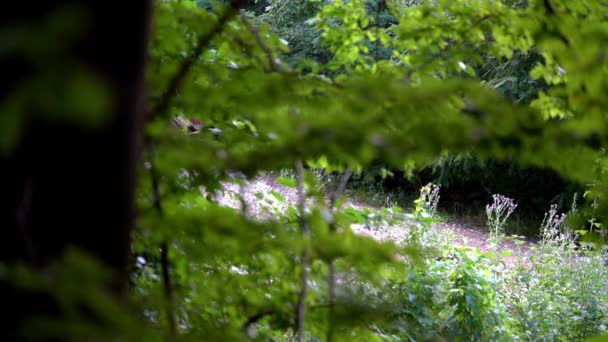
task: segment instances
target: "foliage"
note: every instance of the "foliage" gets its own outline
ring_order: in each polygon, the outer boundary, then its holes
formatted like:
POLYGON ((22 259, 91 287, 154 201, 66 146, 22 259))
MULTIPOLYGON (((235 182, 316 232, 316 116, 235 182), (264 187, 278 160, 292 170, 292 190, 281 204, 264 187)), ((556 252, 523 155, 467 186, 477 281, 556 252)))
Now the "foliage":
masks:
POLYGON ((317 19, 316 16, 320 9, 323 5, 325 1, 303 0, 292 1, 286 0, 272 0, 266 8, 265 13, 258 17, 258 20, 269 25, 270 30, 278 36, 285 40, 290 51, 286 52, 286 62, 293 67, 297 67, 309 60, 324 64, 330 57, 330 52, 322 45, 321 32, 316 26, 317 19))
POLYGON ((0 156, 7 157, 17 146, 29 122, 35 120, 44 120, 50 123, 69 121, 92 128, 104 124, 107 118, 106 114, 115 100, 106 81, 71 53, 67 47, 82 38, 82 32, 87 23, 82 20, 87 14, 80 9, 68 6, 64 6, 53 10, 40 18, 35 26, 25 22, 18 22, 0 29, 0 39, 7 42, 0 60, 7 65, 11 64, 29 71, 14 80, 7 76, 11 83, 2 93, 0 104, 0 156), (43 117, 40 113, 47 113, 43 117), (64 101, 65 97, 71 100, 64 101))
MULTIPOLYGON (((190 303, 177 312, 185 334, 237 338, 244 327, 251 337, 301 336, 298 294, 302 287, 308 288, 306 329, 311 337, 324 338, 328 328, 336 338, 348 332, 350 340, 369 339, 374 327, 391 330, 386 315, 391 303, 369 295, 347 295, 351 293, 386 292, 380 275, 403 266, 395 263, 391 248, 354 235, 348 227, 362 215, 330 210, 312 175, 304 175, 308 201, 306 211, 290 205, 260 225, 210 201, 201 203, 195 187, 184 193, 173 180, 180 169, 192 170, 190 184, 216 186, 226 171, 238 170, 249 176, 260 170, 278 170, 299 159, 310 160, 312 166, 320 159, 364 168, 378 158, 398 168, 408 164, 424 165, 444 151, 463 152, 474 146, 482 156, 518 160, 523 164, 552 167, 575 180, 591 179, 592 172, 571 165, 587 165, 596 159, 594 148, 574 142, 576 120, 561 122, 548 121, 527 104, 540 91, 546 91, 541 82, 536 90, 515 90, 519 107, 494 93, 493 88, 506 91, 508 81, 498 70, 515 66, 514 59, 524 60, 520 78, 525 80, 533 65, 554 52, 542 49, 548 31, 529 17, 542 21, 546 10, 536 4, 527 8, 508 7, 500 2, 477 1, 467 6, 446 0, 425 4, 391 2, 385 9, 377 2, 270 1, 265 12, 253 20, 262 26, 252 28, 246 25, 247 18, 238 18, 220 34, 190 73, 167 115, 184 112, 223 132, 217 140, 206 134, 187 136, 163 128, 163 124, 151 123, 149 134, 157 147, 148 158, 163 176, 161 190, 167 213, 161 218, 143 211, 140 221, 143 247, 171 239, 171 260, 183 260, 185 270, 175 274, 177 302, 190 303), (356 273, 358 280, 330 290, 325 280, 333 264, 338 278, 356 273), (305 254, 310 256, 310 270, 306 284, 299 281, 305 254), (299 234, 301 224, 310 226, 311 236, 299 234), (505 66, 497 67, 486 61, 500 61, 505 66), (330 310, 314 310, 325 302, 330 310), (285 54, 288 68, 278 59, 285 54), (371 309, 376 319, 363 313, 371 309), (170 224, 173 233, 162 233, 170 224), (485 84, 479 86, 479 71, 485 84), (304 70, 303 76, 290 70, 304 70)), ((446 282, 441 301, 454 311, 436 313, 425 323, 435 327, 424 334, 454 338, 463 334, 479 340, 507 337, 506 306, 500 302, 490 260, 469 251, 456 252, 458 262, 435 265, 446 282)), ((179 64, 180 56, 163 50, 166 42, 179 42, 178 36, 155 43, 157 49, 150 68, 156 75, 171 74, 170 62, 179 64)), ((214 16, 209 12, 172 2, 158 5, 160 19, 186 15, 214 16)), ((399 271, 392 276, 404 286, 423 286, 425 276, 415 261, 409 267, 419 274, 407 281, 399 271)), ((422 230, 430 230, 432 218, 416 217, 422 230)), ((408 324, 425 316, 391 316, 408 324)), ((418 307, 422 312, 443 306, 426 302, 418 307)), ((176 27, 181 30, 210 31, 193 25, 176 27)), ((157 36, 168 29, 157 25, 157 36)), ((430 247, 410 240, 412 246, 430 247)))
MULTIPOLYGON (((206 1, 157 1, 147 79, 151 117, 146 126, 142 165, 139 176, 137 229, 134 238, 133 300, 140 306, 155 334, 168 340, 419 340, 450 340, 581 339, 604 331, 606 324, 605 284, 608 277, 595 254, 577 260, 573 254, 550 255, 541 251, 531 268, 521 267, 505 272, 501 256, 457 247, 433 234, 435 190, 427 187, 412 216, 397 207, 376 212, 386 222, 407 217, 416 225, 401 246, 355 234, 352 227, 370 214, 345 207, 338 187, 328 201, 314 174, 302 167, 320 165, 329 172, 364 169, 379 160, 392 168, 406 170, 424 166, 443 155, 474 150, 482 157, 553 169, 571 181, 595 184, 593 191, 605 206, 606 186, 596 169, 606 169, 599 150, 606 140, 606 56, 602 49, 608 37, 603 5, 597 1, 531 1, 529 6, 509 6, 506 2, 481 0, 391 1, 385 5, 378 1, 272 1, 266 10, 240 11, 236 0, 221 7, 206 1), (287 203, 278 192, 260 193, 258 200, 268 199, 267 215, 251 216, 245 197, 239 210, 222 205, 221 193, 229 181, 244 183, 261 171, 274 171, 295 167, 295 179, 278 179, 296 190, 298 203, 287 203), (522 80, 509 83, 498 70, 493 74, 486 69, 508 68, 517 58, 530 64, 519 70, 521 79, 543 78, 532 89, 520 90, 522 80), (204 129, 194 135, 169 127, 171 118, 182 115, 202 121, 204 129)), ((515 205, 508 203, 506 216, 492 209, 492 229, 497 235, 515 205)))
POLYGON ((601 254, 595 253, 579 256, 571 249, 541 248, 530 255, 530 266, 521 265, 517 271, 506 275, 503 288, 505 299, 515 321, 515 329, 520 331, 524 340, 581 341, 590 336, 604 333, 606 329, 606 313, 605 288, 601 285, 606 276, 606 268, 601 254))

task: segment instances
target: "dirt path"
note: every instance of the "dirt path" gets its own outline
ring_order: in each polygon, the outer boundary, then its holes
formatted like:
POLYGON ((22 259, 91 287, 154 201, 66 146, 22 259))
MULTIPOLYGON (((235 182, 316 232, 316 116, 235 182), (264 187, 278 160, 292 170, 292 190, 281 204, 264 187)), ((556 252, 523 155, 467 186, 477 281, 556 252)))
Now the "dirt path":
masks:
MULTIPOLYGON (((290 205, 294 205, 297 201, 296 189, 278 184, 273 177, 265 176, 249 181, 245 181, 242 186, 235 183, 224 183, 224 193, 218 196, 220 203, 226 206, 242 209, 242 204, 238 195, 244 196, 247 214, 259 218, 272 217, 275 211, 284 212, 290 205)), ((434 228, 441 234, 451 236, 453 245, 476 248, 483 252, 490 250, 491 246, 488 232, 481 227, 472 227, 465 224, 453 222, 441 222, 436 224, 434 228)), ((351 227, 357 234, 368 236, 378 240, 400 243, 405 239, 408 227, 412 225, 406 220, 402 220, 397 224, 384 224, 375 222, 367 226, 360 224, 356 224, 351 227)), ((524 241, 518 245, 511 241, 504 241, 498 250, 512 250, 512 254, 506 257, 506 262, 512 262, 519 256, 529 256, 534 243, 530 241, 524 241)), ((368 210, 372 215, 382 209, 358 202, 348 201, 345 205, 350 206, 358 210, 368 210)))

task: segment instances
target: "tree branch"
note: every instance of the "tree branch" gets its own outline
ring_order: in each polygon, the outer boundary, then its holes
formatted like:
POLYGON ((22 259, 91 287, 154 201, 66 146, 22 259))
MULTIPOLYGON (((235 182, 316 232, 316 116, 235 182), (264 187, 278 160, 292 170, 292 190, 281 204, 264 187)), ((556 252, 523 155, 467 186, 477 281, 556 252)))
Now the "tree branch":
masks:
POLYGON ((332 215, 335 208, 335 204, 336 200, 340 197, 345 190, 347 184, 352 174, 352 168, 349 166, 347 166, 343 173, 337 186, 334 192, 330 197, 330 210, 332 210, 332 215))
POLYGON ((174 304, 173 293, 173 286, 169 271, 169 256, 168 258, 169 248, 168 243, 166 240, 161 243, 160 247, 161 261, 161 269, 164 287, 164 292, 166 301, 167 309, 167 317, 169 326, 170 340, 175 340, 176 334, 176 321, 174 304))
MULTIPOLYGON (((328 264, 329 269, 328 284, 328 300, 329 304, 328 319, 328 328, 326 340, 327 342, 331 342, 333 340, 334 332, 334 323, 335 301, 336 294, 335 293, 335 265, 333 260, 330 260, 328 264)), ((335 203, 344 191, 348 181, 352 173, 352 169, 349 165, 343 173, 335 190, 330 197, 329 209, 332 216, 332 220, 329 226, 330 232, 336 232, 336 225, 333 217, 335 210, 335 203)))
POLYGON ((553 15, 557 14, 553 6, 549 0, 543 0, 543 4, 548 14, 553 15))
MULTIPOLYGON (((170 341, 176 340, 176 322, 173 295, 173 287, 169 270, 169 259, 168 255, 169 251, 169 243, 165 240, 160 244, 161 270, 164 288, 164 292, 167 308, 167 318, 169 327, 170 341)), ((164 214, 160 192, 159 181, 158 175, 154 166, 153 157, 153 150, 152 146, 149 142, 146 146, 148 149, 150 160, 149 168, 152 186, 153 196, 153 204, 159 216, 162 217, 164 214)))
POLYGON ((271 69, 276 72, 281 73, 288 73, 294 71, 288 66, 283 64, 279 58, 274 57, 272 50, 265 41, 258 31, 244 15, 241 15, 240 18, 243 23, 247 29, 255 39, 257 43, 267 55, 271 69))
POLYGON ((169 83, 166 90, 161 96, 157 104, 149 113, 149 118, 153 118, 163 113, 167 110, 172 99, 196 61, 198 60, 209 44, 223 29, 227 22, 231 20, 237 13, 243 0, 232 0, 224 12, 219 17, 217 23, 210 31, 200 34, 196 45, 191 54, 187 57, 169 83))

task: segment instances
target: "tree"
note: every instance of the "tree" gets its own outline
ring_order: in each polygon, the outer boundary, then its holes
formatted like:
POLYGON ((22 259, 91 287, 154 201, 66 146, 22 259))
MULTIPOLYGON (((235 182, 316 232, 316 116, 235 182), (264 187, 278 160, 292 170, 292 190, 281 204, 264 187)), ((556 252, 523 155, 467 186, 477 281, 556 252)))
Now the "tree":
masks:
MULTIPOLYGON (((5 266, 19 261, 43 270, 61 258, 69 247, 77 248, 96 258, 116 274, 106 286, 117 295, 124 295, 128 279, 130 236, 134 215, 133 209, 136 164, 144 110, 144 73, 151 2, 143 0, 119 5, 113 2, 61 1, 46 1, 33 4, 17 3, 1 12, 2 34, 8 44, 0 59, 0 69, 3 75, 0 105, 0 151, 0 179, 2 191, 0 203, 0 225, 2 229, 0 260, 5 266)), ((3 277, 0 292, 3 304, 3 337, 16 341, 22 339, 20 328, 25 319, 57 311, 57 303, 34 292, 21 292, 3 277)))

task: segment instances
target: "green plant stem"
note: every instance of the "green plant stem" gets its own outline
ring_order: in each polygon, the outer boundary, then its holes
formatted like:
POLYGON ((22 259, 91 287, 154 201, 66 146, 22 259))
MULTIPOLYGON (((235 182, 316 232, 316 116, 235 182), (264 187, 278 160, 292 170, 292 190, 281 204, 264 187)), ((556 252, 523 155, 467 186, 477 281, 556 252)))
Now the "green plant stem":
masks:
POLYGON ((306 192, 304 184, 304 168, 301 160, 297 160, 295 163, 295 171, 298 196, 299 216, 299 225, 301 230, 301 234, 304 244, 301 256, 301 287, 298 299, 296 315, 296 334, 298 342, 303 342, 304 338, 306 314, 306 299, 308 291, 308 285, 309 255, 308 245, 310 234, 308 223, 305 216, 306 202, 306 192))

